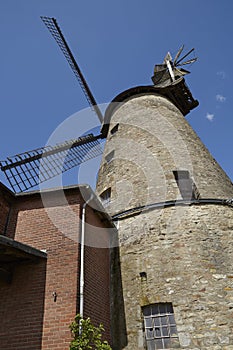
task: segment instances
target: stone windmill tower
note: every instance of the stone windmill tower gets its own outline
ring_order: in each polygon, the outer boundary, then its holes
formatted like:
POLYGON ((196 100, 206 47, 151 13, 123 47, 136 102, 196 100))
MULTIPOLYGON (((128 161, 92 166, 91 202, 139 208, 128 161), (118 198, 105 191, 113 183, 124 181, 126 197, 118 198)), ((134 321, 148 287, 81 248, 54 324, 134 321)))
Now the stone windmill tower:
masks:
POLYGON ((192 109, 198 105, 185 83, 183 76, 189 72, 178 67, 182 59, 178 59, 182 50, 181 48, 173 61, 168 53, 162 65, 156 65, 153 78, 154 86, 141 86, 124 91, 114 99, 107 110, 102 131, 107 138, 103 159, 98 176, 97 191, 111 216, 117 221, 119 232, 119 247, 112 250, 112 306, 114 349, 162 349, 166 348, 193 349, 233 349, 233 235, 232 231, 233 217, 231 201, 226 200, 233 197, 233 188, 232 183, 205 147, 184 117, 192 109))

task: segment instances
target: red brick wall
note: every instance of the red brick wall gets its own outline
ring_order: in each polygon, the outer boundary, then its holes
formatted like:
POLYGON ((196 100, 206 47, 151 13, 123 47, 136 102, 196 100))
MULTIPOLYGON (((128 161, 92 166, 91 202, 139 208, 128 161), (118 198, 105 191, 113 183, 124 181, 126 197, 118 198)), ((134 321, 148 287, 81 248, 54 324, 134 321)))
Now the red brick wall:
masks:
POLYGON ((0 316, 1 320, 0 325, 0 349, 3 350, 19 349, 28 350, 40 350, 41 348, 43 324, 44 308, 45 281, 46 279, 46 261, 42 260, 39 264, 21 265, 15 267, 13 281, 10 285, 0 280, 0 316))
MULTIPOLYGON (((51 192, 46 195, 46 209, 38 193, 17 197, 12 209, 8 226, 8 236, 20 242, 30 245, 35 248, 47 251, 47 261, 42 261, 38 264, 17 266, 13 275, 13 282, 8 285, 1 282, 0 287, 0 315, 1 319, 0 328, 0 350, 18 349, 27 350, 68 350, 71 338, 69 325, 79 310, 79 257, 80 247, 78 241, 80 230, 80 210, 82 201, 78 189, 65 190, 68 203, 63 204, 57 191, 51 192), (57 301, 54 301, 53 292, 57 292, 57 301)), ((93 247, 85 247, 85 281, 84 312, 86 317, 90 317, 96 324, 103 323, 106 330, 105 338, 110 340, 109 281, 109 250, 105 248, 99 248, 93 247)), ((100 218, 89 208, 87 218, 92 222, 92 226, 86 225, 86 237, 88 242, 93 240, 92 236, 96 234, 96 226, 104 226, 100 218)), ((101 230, 98 241, 101 246, 108 247, 108 234, 107 230, 101 230)))
POLYGON ((63 204, 60 197, 61 192, 47 193, 45 200, 46 209, 39 195, 35 195, 18 198, 15 212, 18 212, 16 229, 14 238, 23 243, 28 244, 38 249, 46 250, 48 258, 47 261, 45 290, 44 315, 42 345, 42 350, 64 350, 69 348, 70 338, 71 340, 69 326, 76 313, 77 286, 78 268, 78 257, 79 251, 78 246, 79 222, 79 210, 80 204, 79 191, 67 192, 67 199, 70 205, 63 204), (56 303, 54 300, 53 294, 55 291, 57 295, 56 303))
POLYGON ((111 230, 105 229, 103 228, 103 224, 96 214, 94 214, 92 208, 87 211, 86 237, 85 256, 85 276, 84 299, 84 317, 91 317, 92 321, 98 326, 101 322, 105 329, 105 333, 103 335, 104 340, 111 341, 110 330, 110 252, 108 248, 109 246, 109 234, 111 234, 111 230))

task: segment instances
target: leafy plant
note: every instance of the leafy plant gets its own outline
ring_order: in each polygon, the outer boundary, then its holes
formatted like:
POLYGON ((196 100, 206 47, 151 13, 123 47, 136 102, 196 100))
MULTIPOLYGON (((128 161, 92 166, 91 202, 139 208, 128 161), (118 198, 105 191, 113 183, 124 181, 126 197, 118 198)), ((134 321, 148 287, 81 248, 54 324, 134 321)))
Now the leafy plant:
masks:
POLYGON ((92 324, 90 318, 84 319, 78 314, 75 318, 75 320, 71 323, 70 327, 73 338, 70 345, 70 350, 111 350, 111 348, 107 341, 102 341, 102 333, 104 330, 102 323, 97 327, 92 324))

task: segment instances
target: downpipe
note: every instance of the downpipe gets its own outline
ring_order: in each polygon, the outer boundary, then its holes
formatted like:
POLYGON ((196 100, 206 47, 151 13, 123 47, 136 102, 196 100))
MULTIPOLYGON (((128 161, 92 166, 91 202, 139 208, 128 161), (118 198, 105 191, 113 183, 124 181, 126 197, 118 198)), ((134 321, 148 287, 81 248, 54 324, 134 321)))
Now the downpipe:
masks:
POLYGON ((90 198, 85 202, 82 208, 81 230, 80 245, 80 294, 80 299, 79 312, 81 319, 80 318, 79 332, 80 336, 82 332, 82 328, 81 324, 84 314, 84 286, 85 282, 84 269, 85 261, 84 257, 85 249, 85 224, 86 212, 86 208, 88 204, 93 198, 93 194, 91 194, 90 198))

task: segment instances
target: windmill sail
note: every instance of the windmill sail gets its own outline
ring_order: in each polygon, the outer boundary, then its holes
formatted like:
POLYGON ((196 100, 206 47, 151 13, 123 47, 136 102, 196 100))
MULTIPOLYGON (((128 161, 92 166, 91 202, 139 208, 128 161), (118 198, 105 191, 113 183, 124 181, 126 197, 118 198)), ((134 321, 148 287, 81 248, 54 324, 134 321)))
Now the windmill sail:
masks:
POLYGON ((174 59, 174 60, 173 64, 176 65, 176 63, 180 55, 184 48, 184 45, 182 45, 178 51, 174 59))
POLYGON ((88 135, 53 146, 48 146, 30 151, 7 158, 7 160, 0 162, 0 168, 5 174, 14 192, 22 192, 48 180, 72 168, 77 166, 86 161, 96 157, 102 154, 102 146, 99 141, 102 137, 102 135, 95 136, 92 134, 88 135))
POLYGON ((191 59, 182 63, 177 64, 176 66, 181 66, 193 63, 197 61, 197 58, 192 58, 194 59, 191 59))
POLYGON ((41 16, 41 18, 44 23, 54 38, 63 53, 67 60, 76 77, 77 78, 82 89, 91 108, 94 110, 98 117, 101 123, 103 122, 103 116, 91 91, 82 73, 80 68, 77 63, 64 37, 60 28, 57 23, 56 19, 54 18, 47 17, 41 16))
POLYGON ((187 52, 184 56, 177 61, 176 60, 176 65, 178 65, 181 61, 185 60, 183 59, 185 58, 191 53, 195 50, 194 49, 193 47, 191 50, 187 52))
MULTIPOLYGON (((102 154, 102 147, 99 141, 104 136, 100 135, 96 136, 90 134, 74 140, 68 141, 55 146, 48 146, 7 158, 5 161, 0 161, 0 168, 5 174, 14 192, 22 192, 29 189, 62 173, 90 159, 102 154)), ((57 24, 56 19, 44 16, 40 17, 54 38, 67 60, 76 77, 77 78, 89 104, 97 115, 102 124, 103 116, 89 87, 63 35, 61 30, 57 24)))

